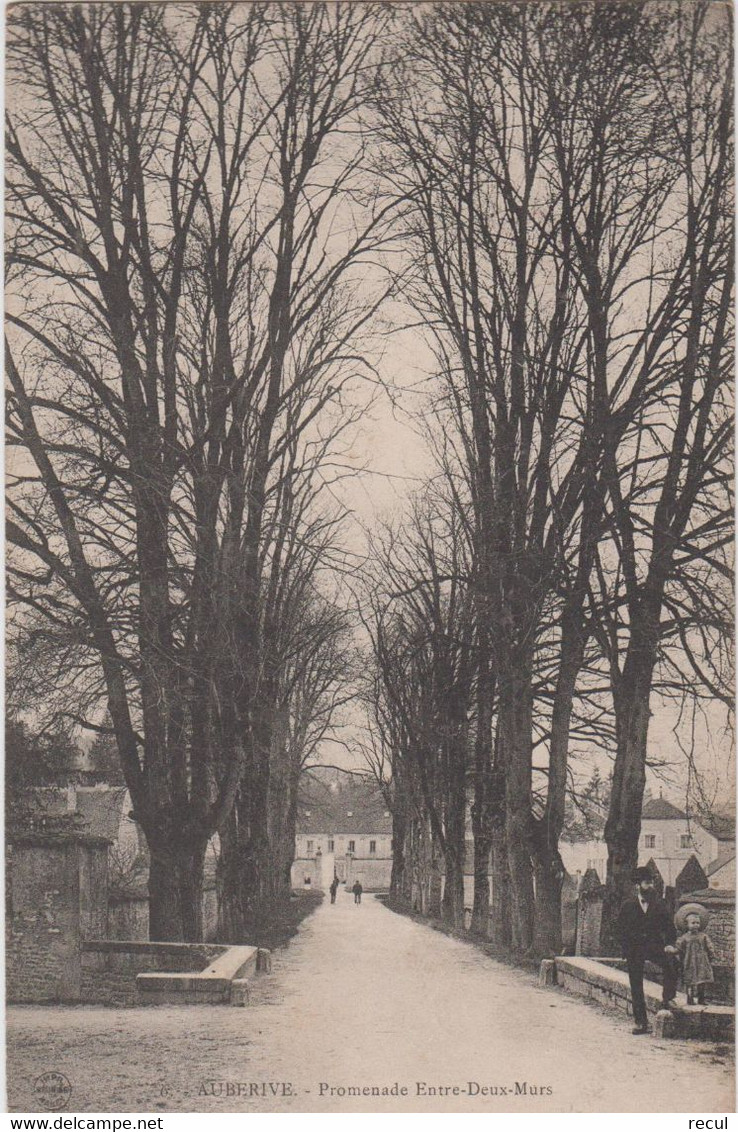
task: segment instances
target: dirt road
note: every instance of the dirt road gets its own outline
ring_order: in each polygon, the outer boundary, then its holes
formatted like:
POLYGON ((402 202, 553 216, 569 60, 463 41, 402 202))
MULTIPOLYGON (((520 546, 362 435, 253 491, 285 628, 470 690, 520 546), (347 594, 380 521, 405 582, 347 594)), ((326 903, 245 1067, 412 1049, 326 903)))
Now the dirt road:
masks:
POLYGON ((64 1073, 73 1087, 68 1112, 237 1111, 676 1112, 732 1112, 732 1072, 727 1051, 715 1045, 632 1037, 628 1021, 555 990, 538 988, 533 976, 498 963, 472 947, 391 912, 367 895, 360 907, 342 890, 335 905, 325 901, 288 947, 275 955, 272 975, 256 980, 251 1007, 156 1007, 122 1010, 87 1007, 11 1007, 8 1013, 10 1111, 32 1111, 33 1082, 45 1072, 64 1073))

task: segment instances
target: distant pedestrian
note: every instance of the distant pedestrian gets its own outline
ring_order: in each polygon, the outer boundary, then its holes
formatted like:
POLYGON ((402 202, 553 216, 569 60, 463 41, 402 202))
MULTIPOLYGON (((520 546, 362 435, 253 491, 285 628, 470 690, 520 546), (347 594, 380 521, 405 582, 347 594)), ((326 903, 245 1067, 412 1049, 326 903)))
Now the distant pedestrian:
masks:
POLYGON ((714 982, 712 965, 715 957, 712 941, 705 931, 709 917, 706 909, 701 904, 691 903, 681 907, 677 912, 675 918, 676 928, 683 932, 675 942, 681 960, 683 980, 687 993, 687 1005, 704 1005, 706 985, 714 982))
POLYGON ((354 883, 352 890, 354 894, 355 904, 361 904, 361 899, 363 888, 359 880, 354 883))
POLYGON ((333 905, 336 901, 336 896, 339 885, 339 881, 335 874, 333 880, 329 887, 330 895, 331 899, 330 901, 333 905))
POLYGON ((661 967, 663 974, 662 1000, 664 1008, 669 1009, 676 993, 678 974, 677 950, 675 946, 676 932, 670 915, 663 901, 656 896, 653 878, 648 868, 640 867, 633 870, 632 879, 637 888, 634 898, 625 901, 620 910, 619 927, 630 983, 633 1016, 636 1024, 632 1032, 637 1035, 649 1033, 649 1029, 643 982, 645 961, 649 960, 661 967))

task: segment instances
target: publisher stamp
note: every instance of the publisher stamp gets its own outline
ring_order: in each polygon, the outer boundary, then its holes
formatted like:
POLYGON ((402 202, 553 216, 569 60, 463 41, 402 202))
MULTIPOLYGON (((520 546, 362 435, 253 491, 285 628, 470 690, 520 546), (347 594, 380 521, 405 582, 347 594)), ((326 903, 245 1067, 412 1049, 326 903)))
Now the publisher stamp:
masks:
POLYGON ((52 1111, 62 1111, 68 1107, 72 1092, 72 1086, 65 1074, 57 1072, 46 1072, 35 1079, 33 1086, 33 1094, 38 1103, 39 1110, 52 1111))

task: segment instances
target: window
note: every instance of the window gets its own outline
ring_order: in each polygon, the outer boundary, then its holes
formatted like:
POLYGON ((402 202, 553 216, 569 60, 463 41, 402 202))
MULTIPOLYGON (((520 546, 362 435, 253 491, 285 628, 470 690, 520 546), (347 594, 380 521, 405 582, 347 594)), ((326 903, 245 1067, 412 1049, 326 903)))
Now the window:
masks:
POLYGON ((348 851, 353 853, 354 851, 355 853, 355 841, 353 840, 349 840, 348 845, 348 851))
POLYGON ((329 853, 334 852, 335 848, 335 843, 333 839, 329 839, 328 842, 328 851, 329 853))
POLYGON ((376 852, 376 840, 370 840, 369 845, 369 850, 370 854, 375 854, 376 852))
POLYGON ((644 844, 645 848, 656 848, 656 839, 655 835, 648 835, 648 834, 644 836, 644 844))
POLYGON ((314 848, 314 844, 313 840, 308 840, 307 843, 307 853, 310 854, 312 853, 314 848))
POLYGON ((683 849, 687 849, 691 847, 691 837, 687 834, 682 834, 680 837, 680 847, 683 849))

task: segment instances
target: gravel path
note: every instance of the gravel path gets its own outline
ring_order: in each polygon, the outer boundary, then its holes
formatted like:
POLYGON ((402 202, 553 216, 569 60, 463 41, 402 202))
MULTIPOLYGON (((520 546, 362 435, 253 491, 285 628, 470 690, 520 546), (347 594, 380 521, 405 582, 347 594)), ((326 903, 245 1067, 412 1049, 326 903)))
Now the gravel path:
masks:
POLYGON ((34 1111, 32 1084, 43 1072, 64 1072, 73 1088, 69 1112, 241 1111, 582 1112, 732 1112, 733 1078, 729 1049, 711 1044, 632 1037, 628 1020, 556 990, 538 988, 532 975, 498 963, 471 946, 391 912, 370 896, 358 908, 349 894, 340 892, 336 906, 325 901, 288 947, 275 954, 272 974, 255 980, 250 1007, 155 1007, 121 1010, 92 1007, 12 1007, 7 1011, 9 1110, 34 1111))

